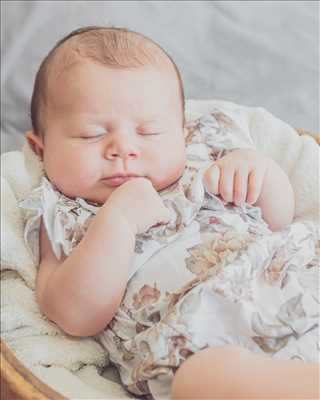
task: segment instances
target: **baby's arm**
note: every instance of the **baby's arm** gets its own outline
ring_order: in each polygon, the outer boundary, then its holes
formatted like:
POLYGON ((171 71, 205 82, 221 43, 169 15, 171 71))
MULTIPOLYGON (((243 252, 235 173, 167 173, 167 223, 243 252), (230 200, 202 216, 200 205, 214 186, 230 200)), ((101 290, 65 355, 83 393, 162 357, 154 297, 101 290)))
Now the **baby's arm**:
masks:
POLYGON ((44 228, 41 229, 40 242, 41 260, 37 283, 37 297, 41 310, 49 319, 54 321, 66 332, 75 336, 88 336, 96 334, 108 324, 116 312, 118 308, 125 290, 135 245, 135 234, 140 232, 157 223, 161 223, 168 220, 169 214, 158 194, 149 181, 143 178, 137 178, 126 183, 116 190, 102 207, 97 215, 91 223, 83 239, 68 257, 62 261, 58 261, 53 253, 44 228))
POLYGON ((41 310, 49 319, 54 321, 67 333, 77 336, 90 336, 101 330, 111 319, 119 305, 124 291, 127 280, 130 263, 133 256, 135 239, 134 233, 126 220, 118 211, 107 206, 103 206, 89 228, 84 238, 70 256, 61 263, 56 259, 53 253, 44 228, 41 229, 41 261, 37 284, 37 296, 41 310))

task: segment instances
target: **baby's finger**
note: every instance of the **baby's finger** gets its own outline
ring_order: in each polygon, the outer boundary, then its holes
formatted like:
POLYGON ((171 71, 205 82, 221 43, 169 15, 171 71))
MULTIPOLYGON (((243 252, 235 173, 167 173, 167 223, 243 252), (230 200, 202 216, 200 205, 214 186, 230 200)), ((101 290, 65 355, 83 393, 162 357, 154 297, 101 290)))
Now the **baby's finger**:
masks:
POLYGON ((234 176, 234 169, 229 169, 227 167, 220 169, 220 174, 221 174, 220 178, 219 187, 219 192, 223 199, 227 202, 232 202, 233 200, 233 196, 234 176))
POLYGON ((206 187, 208 191, 209 192, 213 194, 219 194, 219 186, 220 172, 220 168, 215 164, 214 164, 208 168, 204 175, 204 182, 206 187))
POLYGON ((257 201, 261 193, 264 175, 263 171, 254 170, 250 172, 248 179, 248 185, 247 202, 250 204, 255 204, 257 201))
POLYGON ((237 205, 243 204, 246 200, 247 195, 248 177, 248 170, 246 169, 240 169, 235 172, 234 179, 234 193, 233 195, 234 199, 234 203, 237 205))

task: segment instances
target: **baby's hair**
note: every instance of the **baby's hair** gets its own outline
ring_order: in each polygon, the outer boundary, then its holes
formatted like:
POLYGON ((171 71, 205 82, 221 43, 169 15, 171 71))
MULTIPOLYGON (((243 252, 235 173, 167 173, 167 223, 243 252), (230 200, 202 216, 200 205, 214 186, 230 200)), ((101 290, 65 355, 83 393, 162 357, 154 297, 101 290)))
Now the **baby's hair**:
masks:
POLYGON ((31 101, 31 122, 34 133, 43 136, 45 128, 44 118, 43 114, 48 103, 48 82, 50 77, 58 75, 81 59, 90 59, 97 63, 113 68, 125 69, 126 68, 136 68, 151 64, 157 64, 160 58, 156 55, 169 59, 177 75, 182 108, 182 119, 184 124, 184 117, 185 99, 182 79, 178 68, 169 54, 159 45, 149 38, 139 33, 122 28, 97 26, 87 26, 73 31, 58 41, 42 62, 36 75, 31 101), (70 42, 72 50, 61 54, 61 49, 66 42, 70 42), (53 67, 57 67, 55 73, 53 67))

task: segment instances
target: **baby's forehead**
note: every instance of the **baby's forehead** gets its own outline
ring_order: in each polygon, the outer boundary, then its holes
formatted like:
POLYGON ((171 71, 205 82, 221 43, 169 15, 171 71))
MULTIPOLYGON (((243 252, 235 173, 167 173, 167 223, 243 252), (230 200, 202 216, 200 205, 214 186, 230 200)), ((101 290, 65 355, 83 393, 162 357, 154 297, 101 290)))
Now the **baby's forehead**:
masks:
POLYGON ((112 37, 110 38, 102 36, 84 34, 70 38, 54 50, 52 57, 48 64, 48 80, 54 80, 74 65, 78 65, 86 61, 91 61, 106 66, 106 67, 119 69, 124 68, 136 68, 151 65, 164 71, 171 72, 176 75, 175 69, 169 56, 156 44, 147 38, 135 34, 127 31, 125 36, 119 36, 116 43, 109 43, 107 39, 111 41, 112 37))
POLYGON ((162 78, 167 79, 168 86, 170 85, 173 94, 176 92, 181 106, 182 118, 184 115, 184 94, 183 85, 180 73, 174 62, 168 54, 156 43, 140 34, 129 31, 102 29, 97 29, 72 36, 62 41, 51 51, 46 59, 42 72, 41 79, 42 84, 41 88, 42 104, 50 108, 55 105, 60 97, 56 95, 65 84, 64 77, 69 76, 66 72, 71 71, 72 77, 72 68, 81 65, 95 63, 108 68, 121 70, 130 69, 135 69, 143 67, 151 67, 160 71, 162 78))

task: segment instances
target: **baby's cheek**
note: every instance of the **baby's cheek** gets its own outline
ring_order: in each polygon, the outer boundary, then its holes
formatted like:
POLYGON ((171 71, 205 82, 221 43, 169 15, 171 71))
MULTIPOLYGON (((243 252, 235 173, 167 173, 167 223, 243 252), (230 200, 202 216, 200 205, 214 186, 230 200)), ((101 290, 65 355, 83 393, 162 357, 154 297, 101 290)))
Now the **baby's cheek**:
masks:
POLYGON ((59 191, 63 193, 69 197, 84 197, 85 194, 92 185, 93 180, 83 171, 78 170, 73 172, 69 170, 68 173, 55 174, 53 182, 59 190, 59 191))
POLYGON ((183 153, 179 154, 173 155, 169 158, 168 154, 160 160, 158 164, 154 164, 154 175, 153 173, 154 180, 153 182, 156 189, 160 190, 168 186, 176 181, 180 178, 184 171, 185 167, 185 157, 183 153))
POLYGON ((72 154, 66 155, 61 154, 61 156, 51 157, 47 161, 45 168, 49 179, 56 185, 59 190, 68 196, 80 196, 83 190, 92 184, 92 181, 96 179, 98 174, 95 160, 84 159, 83 157, 73 156, 72 154))

